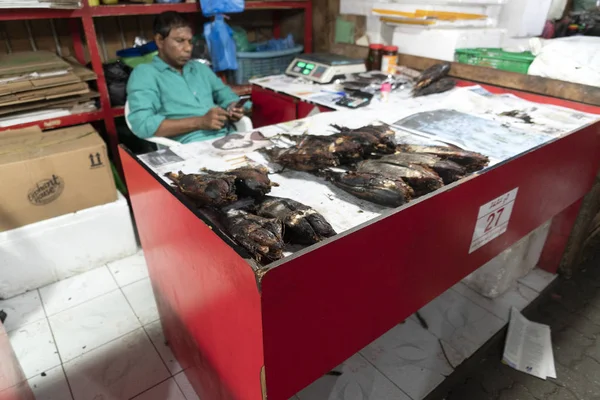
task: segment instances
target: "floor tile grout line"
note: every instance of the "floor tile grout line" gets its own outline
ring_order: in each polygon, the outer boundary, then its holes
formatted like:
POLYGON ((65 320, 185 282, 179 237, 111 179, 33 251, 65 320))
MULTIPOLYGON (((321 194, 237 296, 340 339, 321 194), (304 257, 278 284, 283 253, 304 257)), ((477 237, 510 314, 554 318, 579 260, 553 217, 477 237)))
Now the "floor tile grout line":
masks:
MULTIPOLYGON (((74 360, 87 354, 98 349, 119 339, 123 338, 123 337, 136 331, 143 328, 144 327, 140 325, 129 331, 118 336, 113 339, 109 340, 109 341, 98 346, 90 349, 88 350, 86 345, 86 351, 70 359, 63 362, 63 364, 65 364, 69 363, 74 360)), ((60 357, 60 353, 59 351, 59 355, 60 357)))
MULTIPOLYGON (((183 395, 186 400, 190 400, 183 389, 179 383, 175 378, 175 375, 184 374, 185 374, 185 370, 182 370, 173 376, 173 379, 183 395)), ((188 379, 186 374, 184 378, 188 379)), ((193 389, 195 393, 195 388, 194 390, 192 386, 192 391, 193 389)), ((196 395, 197 397, 197 392, 196 395)))
POLYGON ((145 277, 135 281, 122 286, 118 286, 122 289, 124 288, 140 282, 141 281, 148 279, 151 283, 149 276, 145 276, 145 277))
MULTIPOLYGON (((113 292, 120 288, 118 284, 115 282, 117 288, 108 291, 101 294, 88 299, 85 301, 76 305, 73 305, 58 312, 49 315, 45 307, 43 298, 41 294, 40 288, 37 289, 39 293, 41 303, 44 308, 44 311, 48 319, 49 318, 55 316, 63 312, 74 308, 84 304, 92 300, 96 299, 105 295, 113 292)), ((68 279, 63 280, 53 283, 54 284, 59 282, 63 282, 71 278, 66 278, 68 279)), ((110 276, 114 279, 110 271, 108 271, 110 276)), ((101 268, 103 267, 98 267, 90 271, 101 268)), ((79 274, 74 276, 75 277, 82 275, 83 274, 79 274)), ((51 285, 47 285, 43 287, 50 286, 51 285)), ((106 267, 106 265, 103 266, 106 267)))
MULTIPOLYGON (((57 354, 60 362, 60 366, 63 373, 63 375, 67 383, 71 397, 74 400, 74 394, 69 380, 64 367, 64 363, 63 358, 59 351, 56 339, 49 317, 46 317, 46 318, 53 341, 56 350, 56 354, 57 354)), ((41 299, 41 292, 40 294, 40 301, 42 302, 42 306, 44 310, 45 315, 46 313, 45 307, 42 300, 41 299)))
POLYGON ((108 271, 110 276, 111 276, 114 282, 117 286, 117 287, 121 287, 120 286, 110 268, 107 262, 107 264, 104 265, 108 271))
MULTIPOLYGON (((90 299, 76 306, 69 308, 69 310, 82 305, 92 300, 94 300, 117 291, 121 292, 130 308, 137 320, 139 324, 137 327, 105 343, 93 348, 88 349, 82 353, 68 360, 64 361, 62 356, 58 348, 50 320, 50 317, 47 317, 47 319, 53 338, 56 349, 57 347, 57 352, 62 365, 71 361, 116 340, 140 328, 143 329, 143 325, 139 319, 121 288, 117 284, 117 289, 108 292, 90 299)), ((61 313, 62 311, 52 315, 51 318, 61 313)), ((44 308, 44 312, 46 313, 44 304, 42 300, 42 305, 44 308)), ((63 311, 67 311, 67 309, 63 310, 63 311)), ((66 371, 65 374, 66 377, 66 371)))
MULTIPOLYGON (((149 275, 147 275, 141 278, 128 283, 124 285, 119 284, 115 275, 110 269, 110 268, 107 263, 107 265, 106 265, 109 271, 109 272, 113 278, 113 279, 119 288, 125 287, 138 282, 144 279, 150 278, 149 277, 149 275)), ((146 267, 146 271, 147 269, 147 265, 145 265, 146 267)))
MULTIPOLYGON (((20 325, 10 330, 6 330, 6 334, 10 337, 10 333, 23 328, 26 326, 31 325, 34 323, 37 323, 43 320, 48 318, 47 315, 46 310, 45 310, 39 289, 35 289, 35 292, 37 292, 40 303, 44 316, 40 318, 22 325, 20 325)), ((23 294, 28 293, 33 293, 34 291, 33 290, 28 292, 23 293, 23 294)), ((11 297, 11 299, 6 299, 1 301, 8 301, 12 299, 11 297)), ((21 295, 19 295, 12 297, 14 298, 19 296, 21 295)))
MULTIPOLYGON (((81 303, 74 305, 70 306, 55 313, 49 314, 44 303, 44 300, 40 290, 45 287, 52 285, 56 283, 65 281, 65 280, 79 276, 83 274, 78 274, 63 280, 60 280, 51 284, 35 289, 38 295, 42 309, 44 313, 44 317, 38 319, 34 321, 29 322, 26 324, 15 328, 10 331, 7 331, 7 333, 14 331, 23 327, 40 321, 46 318, 48 319, 57 315, 65 311, 70 310, 74 308, 96 299, 105 295, 113 292, 124 287, 129 286, 142 280, 150 278, 147 276, 122 286, 116 281, 116 279, 108 267, 108 264, 104 264, 103 266, 95 268, 91 270, 98 269, 105 267, 107 268, 110 275, 116 285, 116 288, 108 291, 96 296, 92 297, 81 303)), ((127 298, 124 292, 121 293, 127 298)), ((2 300, 7 301, 13 298, 2 300)), ((18 297, 19 295, 13 297, 18 297)))
MULTIPOLYGON (((459 296, 464 299, 472 305, 486 313, 488 315, 502 322, 501 328, 497 331, 484 340, 482 344, 478 344, 469 338, 465 337, 463 339, 471 344, 476 348, 479 348, 505 326, 506 322, 500 318, 495 315, 495 314, 480 306, 470 299, 452 288, 448 289, 453 292, 459 296)), ((448 346, 458 354, 464 355, 463 351, 458 351, 452 344, 451 338, 442 338, 437 336, 430 328, 426 330, 434 337, 439 340, 443 340, 448 346)), ((458 328, 454 328, 454 332, 452 335, 461 328, 465 328, 472 323, 480 322, 482 320, 479 319, 475 321, 467 321, 467 324, 463 326, 458 328)), ((455 367, 456 368, 463 363, 467 359, 472 356, 473 352, 472 354, 465 358, 460 364, 455 367)), ((445 321, 446 317, 442 316, 445 321)))
MULTIPOLYGON (((502 321, 506 323, 508 322, 508 318, 505 318, 501 317, 494 312, 493 312, 482 306, 478 304, 467 296, 452 287, 452 288, 448 289, 451 290, 455 293, 459 295, 467 300, 472 304, 483 310, 487 313, 502 321)), ((484 297, 484 296, 480 294, 473 290, 474 293, 479 296, 484 297)), ((467 288, 471 291, 473 289, 467 288)), ((509 309, 510 311, 510 306, 509 309)))
POLYGON ((172 376, 169 376, 163 380, 140 392, 128 398, 131 400, 149 391, 162 384, 170 379, 172 379, 174 380, 172 376))
POLYGON ((81 303, 71 306, 60 311, 52 314, 47 317, 47 318, 51 318, 66 311, 71 310, 75 308, 83 305, 93 300, 95 300, 99 298, 108 294, 110 294, 118 290, 118 286, 117 289, 113 289, 109 291, 94 297, 88 299, 81 303))
MULTIPOLYGON (((65 364, 92 351, 121 338, 126 335, 131 333, 138 329, 142 328, 146 336, 156 351, 166 369, 169 377, 146 390, 147 391, 171 378, 174 376, 171 372, 150 338, 147 331, 134 310, 118 282, 107 264, 105 264, 96 268, 106 268, 117 288, 91 298, 79 304, 69 307, 50 315, 47 310, 40 288, 35 289, 39 300, 39 305, 41 306, 44 316, 38 320, 32 321, 22 326, 17 327, 11 331, 11 332, 31 324, 38 323, 43 320, 47 323, 53 342, 54 347, 59 360, 59 364, 48 369, 44 369, 43 373, 44 373, 51 369, 59 367, 67 384, 68 390, 72 400, 75 400, 75 398, 72 386, 65 369, 65 364), (83 353, 72 359, 64 361, 58 347, 54 331, 50 322, 50 318, 63 312, 69 310, 93 300, 114 292, 120 290, 127 302, 139 323, 139 326, 131 331, 111 340, 110 341, 83 353)), ((27 380, 31 379, 39 374, 27 378, 27 380)), ((179 385, 175 382, 182 393, 183 392, 179 385)), ((130 283, 128 285, 139 281, 139 280, 130 283)), ((64 281, 63 279, 56 282, 64 281)), ((136 394, 137 396, 143 392, 136 394)), ((147 278, 145 277, 140 280, 147 278)))
MULTIPOLYGON (((139 324, 138 326, 131 330, 122 334, 115 338, 107 342, 96 347, 90 349, 82 353, 77 356, 63 362, 59 351, 58 353, 62 363, 67 363, 92 351, 104 346, 133 332, 139 329, 143 329, 146 334, 145 326, 157 321, 159 319, 151 321, 147 324, 144 324, 140 321, 124 293, 121 291, 127 302, 130 308, 137 320, 139 324)), ((54 339, 54 333, 53 333, 51 324, 48 322, 54 339)), ((58 348, 55 340, 55 346, 58 348)), ((109 292, 110 293, 114 292, 117 290, 109 292)), ((151 344, 153 342, 150 340, 151 344)), ((160 352, 159 355, 160 358, 160 352)))
MULTIPOLYGON (((163 358, 157 346, 152 340, 146 327, 147 326, 157 321, 160 321, 160 319, 147 324, 142 326, 150 342, 155 349, 159 356, 159 357, 163 363, 171 377, 175 376, 174 375, 171 371, 167 363, 163 358)), ((162 326, 161 324, 161 328, 162 330, 162 326)))
MULTIPOLYGON (((62 362, 62 357, 60 356, 60 352, 58 353, 61 360, 61 366, 66 379, 73 400, 76 400, 67 374, 65 368, 65 364, 70 362, 91 352, 122 338, 123 337, 134 332, 139 329, 143 329, 146 334, 144 327, 140 326, 133 330, 123 334, 101 345, 83 353, 69 360, 62 362)), ((138 395, 142 393, 141 391, 138 395)), ((150 341, 152 344, 151 340, 150 341)), ((160 353, 159 356, 160 358, 160 353)), ((168 372, 168 367, 167 370, 168 372)))
MULTIPOLYGON (((484 300, 488 300, 494 303, 501 295, 495 298, 488 298, 479 293, 475 290, 471 288, 467 285, 465 285, 466 289, 467 290, 475 295, 483 298, 484 300)), ((527 304, 531 303, 534 300, 529 300, 519 292, 518 285, 514 287, 503 293, 504 294, 510 293, 512 291, 516 292, 520 296, 524 299, 527 304)), ((506 323, 508 323, 509 317, 499 315, 494 311, 487 310, 491 313, 506 323)), ((509 311, 514 306, 506 302, 509 307, 508 308, 509 311)), ((452 287, 451 289, 461 294, 460 292, 452 287)), ((528 287, 522 284, 520 285, 528 287)), ((462 295, 464 296, 468 298, 468 296, 462 295)), ((481 307, 488 310, 482 306, 481 307)), ((527 287, 530 289, 532 288, 527 287)))
POLYGON ((357 352, 357 354, 369 364, 384 377, 401 392, 406 395, 409 399, 414 400, 416 399, 414 399, 399 386, 389 377, 365 356, 362 353, 362 349, 357 352))
POLYGON ((483 307, 479 305, 466 296, 452 288, 450 288, 450 290, 464 299, 472 305, 490 315, 499 320, 503 320, 500 318, 493 313, 489 311, 483 307))
POLYGON ((73 391, 70 381, 68 377, 63 363, 61 363, 61 368, 63 372, 64 376, 68 386, 71 397, 72 400, 75 400, 74 392, 73 391))
MULTIPOLYGON (((525 282, 521 280, 525 278, 531 274, 537 269, 544 272, 548 272, 542 270, 536 266, 533 270, 523 277, 516 281, 520 283, 539 294, 538 295, 538 296, 556 279, 557 279, 558 275, 556 274, 550 274, 552 275, 552 279, 548 281, 542 289, 543 290, 537 290, 539 289, 533 287, 525 282)), ((541 279, 545 281, 545 278, 541 278, 541 279)))
MULTIPOLYGON (((59 364, 54 366, 48 369, 55 368, 62 365, 63 361, 59 351, 54 333, 51 325, 44 305, 38 288, 37 290, 38 294, 42 308, 44 312, 44 318, 32 323, 26 325, 18 329, 22 329, 25 326, 30 325, 34 323, 38 323, 43 320, 47 323, 52 339, 55 350, 57 355, 59 359, 59 364)), ((34 376, 25 378, 28 380, 33 378, 34 376)), ((44 373, 48 370, 44 370, 43 373, 44 373)), ((40 374, 35 374, 38 375, 40 374)))
POLYGON ((36 290, 38 294, 39 300, 42 307, 42 309, 44 313, 45 318, 48 319, 49 317, 47 311, 45 307, 41 293, 40 288, 36 289, 36 290))
MULTIPOLYGON (((121 292, 134 315, 140 324, 140 326, 143 328, 145 326, 135 311, 135 310, 124 291, 122 287, 118 287, 121 292)), ((154 301, 156 300, 154 299, 153 299, 154 301)))
MULTIPOLYGON (((451 290, 462 298, 463 298, 471 304, 497 319, 503 321, 502 328, 507 324, 500 318, 486 309, 480 306, 459 292, 452 288, 449 289, 451 290)), ((366 357, 362 353, 362 349, 357 353, 363 358, 370 364, 395 386, 401 391, 406 394, 409 398, 414 399, 405 392, 397 385, 394 382, 391 378, 382 371, 373 363, 366 357)), ((455 351, 460 354, 450 343, 443 338, 439 338, 432 331, 428 329, 428 332, 434 337, 439 340, 442 340, 450 347, 455 351)), ((459 365, 463 363, 466 359, 459 364, 459 365)), ((488 338, 486 341, 490 339, 488 338)))

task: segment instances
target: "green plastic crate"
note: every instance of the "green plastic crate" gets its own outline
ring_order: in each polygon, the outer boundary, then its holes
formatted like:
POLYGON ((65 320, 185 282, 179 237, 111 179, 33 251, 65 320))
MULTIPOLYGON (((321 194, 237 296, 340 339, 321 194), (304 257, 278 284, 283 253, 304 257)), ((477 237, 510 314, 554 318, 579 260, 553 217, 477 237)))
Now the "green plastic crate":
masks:
POLYGON ((121 61, 132 68, 134 68, 141 64, 151 63, 155 55, 158 55, 158 51, 156 51, 147 54, 143 56, 129 57, 121 57, 121 61))
POLYGON ((455 53, 455 61, 467 64, 487 67, 502 70, 520 73, 527 74, 529 67, 536 57, 530 52, 522 52, 520 53, 508 52, 498 48, 479 48, 475 49, 457 49, 455 53))

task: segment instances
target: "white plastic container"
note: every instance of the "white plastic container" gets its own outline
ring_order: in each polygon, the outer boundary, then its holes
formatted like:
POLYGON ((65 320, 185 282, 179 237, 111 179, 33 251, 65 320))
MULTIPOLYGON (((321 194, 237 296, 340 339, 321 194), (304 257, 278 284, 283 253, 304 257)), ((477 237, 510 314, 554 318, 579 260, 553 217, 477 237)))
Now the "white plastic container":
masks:
POLYGON ((490 298, 494 298, 504 293, 516 284, 517 280, 523 277, 535 268, 539 260, 549 232, 551 221, 548 221, 525 237, 468 276, 462 282, 480 294, 490 298))
POLYGON ((551 6, 553 0, 509 0, 502 9, 498 27, 506 29, 508 37, 529 37, 538 36, 542 34, 551 6))
POLYGON ((0 233, 0 299, 8 298, 101 266, 107 263, 135 254, 137 250, 137 243, 129 208, 126 199, 120 195, 117 201, 64 215, 0 233))
POLYGON ((425 29, 409 27, 397 27, 394 31, 392 40, 392 44, 399 47, 399 53, 407 54, 438 59, 448 61, 453 61, 456 49, 461 48, 501 47, 505 31, 497 28, 449 29, 425 29))
POLYGON ((379 17, 373 16, 366 16, 366 34, 370 43, 378 43, 386 45, 391 45, 394 31, 394 27, 390 25, 382 23, 379 17))
POLYGON ((373 5, 376 1, 362 0, 340 0, 340 14, 345 15, 361 15, 366 16, 371 15, 371 10, 373 5))

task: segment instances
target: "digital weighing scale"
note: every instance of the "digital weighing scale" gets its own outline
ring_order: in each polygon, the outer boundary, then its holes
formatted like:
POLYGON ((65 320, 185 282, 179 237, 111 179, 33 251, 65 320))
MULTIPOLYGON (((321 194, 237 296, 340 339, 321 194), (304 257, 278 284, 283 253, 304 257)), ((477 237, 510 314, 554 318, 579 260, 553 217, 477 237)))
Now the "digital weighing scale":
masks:
POLYGON ((287 75, 305 78, 314 82, 321 84, 327 84, 339 78, 345 78, 345 75, 350 74, 366 72, 366 67, 363 59, 352 59, 339 55, 323 53, 316 53, 314 54, 306 54, 296 57, 286 70, 287 75))

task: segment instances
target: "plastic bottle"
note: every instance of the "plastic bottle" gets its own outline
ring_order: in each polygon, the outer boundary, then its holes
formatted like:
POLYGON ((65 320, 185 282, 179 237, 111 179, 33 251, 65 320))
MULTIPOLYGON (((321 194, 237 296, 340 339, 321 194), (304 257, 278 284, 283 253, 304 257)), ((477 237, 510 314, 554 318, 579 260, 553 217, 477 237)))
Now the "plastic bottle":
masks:
POLYGON ((382 50, 385 47, 381 44, 371 44, 369 47, 369 52, 367 60, 367 70, 371 71, 374 70, 381 70, 382 50))
POLYGON ((396 67, 398 59, 398 46, 385 46, 383 48, 381 62, 381 72, 388 74, 394 74, 396 67))

